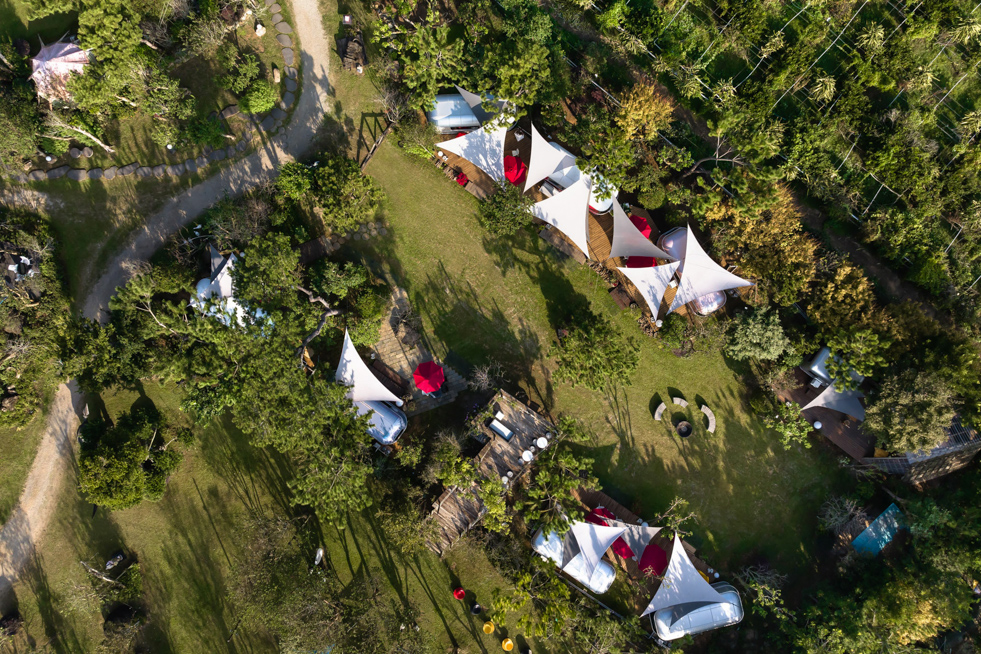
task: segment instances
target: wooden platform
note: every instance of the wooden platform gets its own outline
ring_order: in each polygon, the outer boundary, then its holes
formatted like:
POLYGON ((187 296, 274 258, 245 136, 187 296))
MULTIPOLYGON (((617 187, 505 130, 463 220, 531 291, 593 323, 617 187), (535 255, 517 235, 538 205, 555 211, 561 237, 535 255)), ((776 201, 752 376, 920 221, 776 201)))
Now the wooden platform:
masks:
MULTIPOLYGON (((463 172, 470 181, 464 188, 479 199, 486 198, 497 190, 497 185, 491 176, 486 173, 471 162, 451 152, 443 150, 443 154, 447 157, 446 162, 436 162, 441 166, 447 167, 453 174, 454 181, 458 172, 463 172)), ((504 156, 511 155, 514 150, 519 150, 518 158, 528 165, 530 161, 531 147, 531 138, 518 127, 509 131, 505 139, 504 156), (523 135, 522 141, 516 138, 519 133, 523 135)), ((442 141, 447 141, 456 138, 456 133, 452 134, 442 135, 442 141)), ((536 197, 535 202, 542 198, 536 197)))
POLYGON ((433 505, 433 510, 430 516, 437 526, 438 538, 434 541, 427 540, 427 546, 441 556, 465 533, 475 526, 483 516, 485 510, 475 495, 469 490, 456 488, 445 490, 433 505))
MULTIPOLYGON (((858 421, 848 418, 845 414, 822 407, 802 411, 803 417, 813 424, 816 420, 822 423, 821 434, 854 459, 860 461, 865 457, 871 457, 874 452, 875 439, 861 430, 858 421)), ((778 392, 777 396, 780 401, 792 401, 803 407, 819 395, 824 389, 810 386, 810 377, 797 367, 793 373, 798 386, 788 392, 778 392)))

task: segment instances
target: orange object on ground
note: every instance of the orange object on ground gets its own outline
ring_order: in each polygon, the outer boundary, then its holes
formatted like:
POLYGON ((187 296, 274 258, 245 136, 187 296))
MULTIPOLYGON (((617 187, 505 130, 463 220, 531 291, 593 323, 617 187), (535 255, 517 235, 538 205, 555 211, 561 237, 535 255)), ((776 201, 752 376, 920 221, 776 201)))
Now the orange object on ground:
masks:
POLYGON ((502 649, 505 651, 509 651, 513 650, 514 646, 513 641, 509 638, 505 638, 502 642, 502 649))
POLYGON ((491 621, 486 621, 483 626, 483 631, 485 634, 489 634, 493 633, 495 629, 495 624, 491 621))

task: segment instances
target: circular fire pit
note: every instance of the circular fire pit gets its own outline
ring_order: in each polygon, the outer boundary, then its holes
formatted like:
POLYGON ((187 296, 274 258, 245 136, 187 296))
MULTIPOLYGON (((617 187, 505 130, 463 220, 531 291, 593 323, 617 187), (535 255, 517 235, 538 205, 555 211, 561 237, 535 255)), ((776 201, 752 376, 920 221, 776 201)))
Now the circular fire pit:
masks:
POLYGON ((691 435, 693 430, 692 426, 689 422, 685 421, 680 421, 676 426, 676 430, 679 436, 683 438, 687 438, 691 435))

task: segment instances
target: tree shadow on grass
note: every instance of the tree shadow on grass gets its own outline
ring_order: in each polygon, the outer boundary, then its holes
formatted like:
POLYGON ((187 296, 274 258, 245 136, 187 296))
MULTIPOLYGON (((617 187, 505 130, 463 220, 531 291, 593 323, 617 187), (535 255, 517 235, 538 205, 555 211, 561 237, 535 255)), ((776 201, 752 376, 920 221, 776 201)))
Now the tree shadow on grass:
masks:
POLYGON ((24 583, 34 597, 42 624, 44 634, 34 633, 34 625, 26 623, 25 628, 29 635, 29 640, 41 645, 47 642, 54 652, 69 654, 81 653, 88 651, 78 636, 73 619, 63 614, 58 607, 61 599, 51 588, 42 560, 36 551, 32 551, 30 559, 21 576, 24 583))

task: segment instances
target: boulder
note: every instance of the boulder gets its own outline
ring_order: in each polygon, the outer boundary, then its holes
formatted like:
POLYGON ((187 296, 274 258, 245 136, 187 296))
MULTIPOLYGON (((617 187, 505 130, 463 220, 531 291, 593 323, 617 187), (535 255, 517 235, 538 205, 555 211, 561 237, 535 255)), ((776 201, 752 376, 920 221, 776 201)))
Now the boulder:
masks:
POLYGON ((297 71, 295 68, 291 67, 286 67, 285 70, 286 76, 291 79, 296 79, 297 77, 297 71))
POLYGON ((61 177, 65 175, 70 169, 68 165, 55 168, 50 170, 46 172, 47 179, 56 179, 61 177))
POLYGON ((127 176, 132 174, 140 167, 138 163, 132 163, 127 165, 120 168, 118 174, 123 176, 127 176))
POLYGON ((275 25, 277 31, 282 34, 291 34, 293 31, 292 27, 286 22, 280 22, 275 25))
POLYGON ((275 124, 275 118, 271 115, 264 118, 260 124, 260 128, 264 131, 268 132, 272 130, 275 124))
POLYGON ((287 114, 285 111, 277 107, 276 107, 271 110, 270 114, 276 121, 280 121, 286 118, 287 114))
POLYGON ((217 150, 213 152, 208 156, 209 162, 217 162, 225 159, 227 155, 226 154, 225 150, 217 150))
POLYGON ((88 171, 88 178, 91 180, 95 180, 102 179, 104 175, 104 171, 100 168, 93 168, 88 171))
POLYGON ((107 180, 112 180, 116 176, 118 171, 117 167, 113 166, 105 169, 104 174, 104 178, 107 180))
POLYGON ((249 144, 248 140, 243 138, 236 146, 236 149, 240 152, 244 152, 247 148, 249 144))
POLYGON ((163 164, 152 167, 152 173, 155 177, 162 178, 166 174, 167 170, 167 166, 163 164))
POLYGON ((22 174, 16 174, 14 177, 15 181, 19 183, 25 183, 29 180, 28 179, 27 175, 20 173, 22 174))
POLYGON ((267 7, 271 7, 271 5, 276 3, 276 0, 265 0, 265 6, 267 7))
POLYGON ((280 45, 287 47, 293 47, 292 39, 288 35, 284 34, 279 34, 276 38, 280 45))
POLYGON ((167 175, 174 176, 178 176, 184 173, 184 164, 177 164, 175 165, 170 165, 166 166, 165 171, 167 175))
POLYGON ((261 37, 265 35, 266 31, 266 27, 260 22, 257 21, 255 24, 254 30, 257 37, 261 37))
POLYGON ((191 159, 187 159, 183 164, 185 169, 188 173, 192 173, 197 172, 198 167, 195 161, 191 159))
POLYGON ((140 166, 135 170, 135 174, 139 177, 144 178, 151 176, 153 174, 153 170, 150 167, 140 166))
POLYGON ((92 157, 94 154, 93 148, 87 146, 83 148, 82 152, 82 156, 86 157, 87 158, 92 157))
POLYGON ((273 13, 281 13, 282 9, 282 8, 278 2, 273 4, 269 7, 269 11, 273 13))
POLYGON ((271 21, 275 24, 277 24, 283 22, 283 17, 280 13, 276 13, 271 17, 271 21))
POLYGON ((66 174, 67 178, 71 179, 75 181, 81 181, 87 179, 87 170, 83 169, 70 169, 66 174))
POLYGON ((285 48, 282 50, 282 54, 284 62, 287 66, 292 66, 294 62, 294 51, 289 48, 285 48))
POLYGON ((82 153, 80 149, 73 147, 69 149, 69 154, 70 158, 75 159, 81 157, 82 153))
POLYGON ((46 179, 47 175, 45 171, 41 170, 33 170, 28 175, 29 180, 34 181, 38 181, 46 179))
POLYGON ((227 119, 238 114, 239 113, 239 109, 237 105, 230 105, 222 110, 219 115, 223 119, 227 119))
POLYGON ((294 94, 290 92, 286 92, 283 97, 281 104, 281 108, 285 109, 291 106, 294 102, 295 98, 294 94))
POLYGON ((298 84, 295 79, 287 78, 285 81, 285 87, 288 92, 293 92, 295 93, 298 87, 298 84))
POLYGON ((205 156, 201 156, 195 159, 195 163, 198 169, 204 168, 208 164, 208 160, 205 156))

